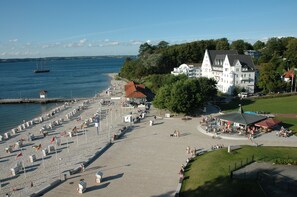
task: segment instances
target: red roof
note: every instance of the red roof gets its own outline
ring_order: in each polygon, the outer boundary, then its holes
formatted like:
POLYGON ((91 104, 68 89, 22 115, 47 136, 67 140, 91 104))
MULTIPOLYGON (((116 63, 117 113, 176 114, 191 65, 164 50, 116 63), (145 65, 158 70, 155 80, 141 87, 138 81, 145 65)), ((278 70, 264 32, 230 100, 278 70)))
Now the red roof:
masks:
POLYGON ((285 78, 294 78, 294 70, 290 70, 288 71, 283 74, 284 79, 285 78))
POLYGON ((280 123, 281 123, 281 121, 276 119, 270 118, 267 119, 262 121, 255 124, 255 126, 257 126, 265 128, 271 128, 275 126, 280 123))
POLYGON ((135 82, 131 81, 129 82, 125 85, 125 87, 126 97, 131 98, 144 98, 147 96, 143 93, 145 89, 145 86, 142 84, 136 84, 135 82))

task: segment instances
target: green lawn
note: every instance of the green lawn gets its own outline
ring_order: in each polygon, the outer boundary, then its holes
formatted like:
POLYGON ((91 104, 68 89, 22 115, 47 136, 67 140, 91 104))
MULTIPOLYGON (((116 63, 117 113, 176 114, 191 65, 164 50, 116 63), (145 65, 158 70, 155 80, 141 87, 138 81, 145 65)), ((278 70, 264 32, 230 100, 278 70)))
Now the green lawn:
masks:
MULTIPOLYGON (((266 98, 261 98, 251 100, 247 99, 239 100, 240 99, 235 100, 230 103, 226 104, 219 104, 220 108, 224 111, 233 111, 238 110, 239 103, 240 104, 242 104, 244 111, 262 111, 267 112, 273 114, 297 114, 297 96, 286 96, 288 97, 266 98)), ((279 117, 277 116, 276 118, 283 121, 285 128, 288 128, 296 132, 297 132, 297 118, 289 118, 279 117)))
POLYGON ((186 169, 185 178, 182 185, 181 196, 185 197, 208 196, 206 197, 217 196, 242 196, 240 197, 249 196, 263 196, 263 194, 256 182, 250 181, 231 181, 229 177, 229 166, 233 169, 236 162, 238 167, 242 161, 245 162, 247 158, 251 160, 252 155, 254 155, 254 159, 259 162, 263 161, 268 162, 272 162, 278 159, 289 159, 297 160, 297 148, 283 147, 259 147, 243 146, 243 148, 238 150, 233 154, 228 154, 226 148, 214 151, 195 158, 186 169))
POLYGON ((243 104, 242 105, 245 111, 263 111, 272 113, 287 114, 296 114, 297 112, 297 96, 286 96, 288 97, 266 98, 260 98, 251 100, 247 99, 239 100, 239 99, 232 102, 228 104, 224 104, 220 105, 221 109, 224 111, 230 111, 237 110, 239 104, 243 104))

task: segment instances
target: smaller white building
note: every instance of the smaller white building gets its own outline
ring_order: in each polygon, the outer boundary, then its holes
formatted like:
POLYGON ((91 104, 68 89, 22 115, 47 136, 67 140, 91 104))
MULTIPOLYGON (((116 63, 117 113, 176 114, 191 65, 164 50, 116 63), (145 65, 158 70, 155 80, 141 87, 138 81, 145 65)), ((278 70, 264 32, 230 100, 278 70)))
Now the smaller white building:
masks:
POLYGON ((171 71, 171 75, 172 74, 176 76, 179 75, 184 74, 189 77, 192 78, 197 78, 201 77, 201 65, 200 67, 197 63, 196 65, 192 64, 183 64, 178 67, 173 69, 175 70, 171 71))
POLYGON ((40 96, 41 99, 45 99, 46 97, 47 91, 46 90, 42 90, 39 92, 40 96))

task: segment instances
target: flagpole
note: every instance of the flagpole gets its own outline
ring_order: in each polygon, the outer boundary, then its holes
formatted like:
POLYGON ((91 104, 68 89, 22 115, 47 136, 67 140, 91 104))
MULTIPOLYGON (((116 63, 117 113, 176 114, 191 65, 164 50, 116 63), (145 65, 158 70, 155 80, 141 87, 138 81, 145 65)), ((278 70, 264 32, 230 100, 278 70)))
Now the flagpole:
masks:
POLYGON ((67 140, 67 148, 69 154, 69 147, 68 142, 68 138, 66 138, 67 140))
POLYGON ((110 117, 111 121, 110 122, 111 124, 109 125, 108 138, 108 142, 110 142, 110 134, 111 130, 112 122, 112 109, 110 112, 110 117))
POLYGON ((23 159, 22 158, 24 171, 25 179, 26 177, 26 171, 25 167, 26 167, 23 159))
POLYGON ((78 133, 76 132, 77 144, 78 147, 78 133))
POLYGON ((102 122, 101 117, 102 119, 101 114, 101 109, 100 109, 99 122, 99 135, 102 131, 102 129, 101 120, 102 122))
POLYGON ((43 166, 45 169, 44 159, 43 152, 41 153, 42 155, 42 160, 43 166))
POLYGON ((57 159, 57 153, 56 142, 55 144, 55 149, 56 161, 57 159))

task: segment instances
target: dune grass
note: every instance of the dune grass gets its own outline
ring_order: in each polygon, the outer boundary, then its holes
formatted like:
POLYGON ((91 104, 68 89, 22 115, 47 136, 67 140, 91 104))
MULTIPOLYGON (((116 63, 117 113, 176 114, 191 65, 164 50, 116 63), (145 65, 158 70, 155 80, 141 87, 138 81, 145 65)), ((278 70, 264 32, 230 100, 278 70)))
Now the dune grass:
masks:
POLYGON ((249 162, 254 154, 254 160, 259 162, 263 161, 268 162, 273 162, 277 159, 289 159, 297 160, 297 148, 285 147, 259 147, 243 146, 243 148, 236 151, 232 154, 227 153, 226 148, 224 149, 217 150, 195 158, 186 169, 185 178, 182 185, 181 196, 185 197, 204 196, 242 196, 262 196, 264 195, 260 188, 256 182, 247 180, 243 181, 231 180, 229 177, 229 168, 233 169, 236 162, 238 167, 243 160, 243 164, 248 158, 249 162))

